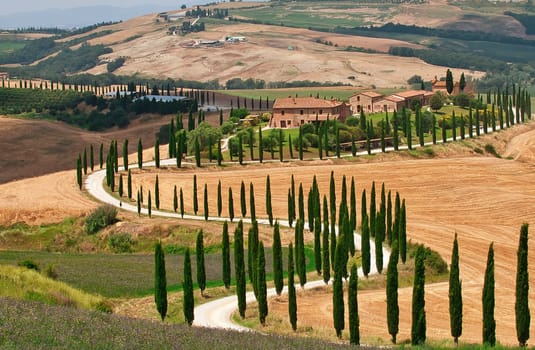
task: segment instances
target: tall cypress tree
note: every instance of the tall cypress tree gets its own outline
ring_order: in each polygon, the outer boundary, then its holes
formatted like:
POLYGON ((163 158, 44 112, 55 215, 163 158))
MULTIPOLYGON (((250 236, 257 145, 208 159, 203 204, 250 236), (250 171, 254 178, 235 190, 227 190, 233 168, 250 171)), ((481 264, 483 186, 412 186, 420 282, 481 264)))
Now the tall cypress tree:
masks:
POLYGON ((489 247, 487 262, 484 279, 484 284, 482 296, 483 312, 483 322, 482 343, 485 345, 494 346, 496 342, 496 333, 495 335, 496 324, 494 316, 495 300, 495 291, 494 268, 494 254, 493 243, 491 243, 489 247))
POLYGON ((87 159, 87 150, 85 147, 84 149, 82 162, 83 170, 84 175, 87 175, 87 170, 88 166, 87 159))
POLYGON ((265 320, 268 314, 267 293, 266 281, 265 260, 264 245, 260 240, 257 250, 258 250, 256 279, 258 294, 258 309, 260 323, 265 326, 265 320))
POLYGON ((236 290, 238 301, 238 305, 239 313, 242 319, 245 318, 246 304, 246 285, 245 266, 244 259, 243 236, 243 224, 242 220, 240 220, 235 230, 234 239, 234 260, 235 270, 236 286, 236 290))
POLYGON ((346 260, 347 252, 344 246, 345 242, 344 236, 339 236, 336 248, 334 272, 333 291, 333 313, 334 327, 338 338, 341 338, 343 330, 345 326, 344 311, 343 288, 342 278, 344 274, 345 267, 343 266, 346 260))
POLYGON ((184 216, 184 200, 183 191, 181 187, 180 189, 179 198, 180 208, 180 212, 182 219, 184 216))
POLYGON ((196 164, 197 167, 201 167, 201 159, 200 148, 199 139, 197 138, 195 138, 194 147, 194 152, 196 164))
POLYGON ((377 215, 376 206, 376 195, 375 182, 373 182, 372 185, 370 197, 370 206, 369 219, 369 223, 370 233, 371 237, 375 237, 376 233, 376 213, 377 215))
POLYGON ((275 222, 274 228, 273 239, 273 278, 277 295, 281 294, 283 287, 283 271, 282 252, 282 248, 280 234, 280 230, 278 222, 275 222))
POLYGON ((304 195, 302 183, 301 182, 299 186, 298 205, 299 211, 299 215, 298 219, 299 219, 304 223, 305 218, 304 207, 304 195))
MULTIPOLYGON (((79 153, 76 164, 77 173, 77 183, 79 187, 80 191, 82 188, 82 183, 83 185, 82 178, 82 172, 81 157, 79 153)), ((108 169, 106 169, 108 175, 108 169)))
POLYGON ((119 186, 118 191, 119 197, 122 197, 123 195, 123 174, 120 174, 119 179, 119 186))
POLYGON ((223 281, 226 289, 230 289, 231 278, 231 274, 230 251, 230 243, 228 229, 228 223, 226 220, 223 225, 222 240, 222 271, 223 281))
POLYGON ((362 220, 362 229, 361 227, 362 233, 361 240, 362 240, 361 244, 362 264, 362 268, 364 276, 368 277, 370 270, 371 259, 370 252, 370 237, 368 223, 368 218, 366 214, 362 220))
POLYGON ((168 303, 167 298, 167 285, 165 263, 165 259, 164 252, 162 246, 161 241, 158 241, 155 246, 155 301, 156 307, 159 313, 162 321, 166 318, 168 303))
MULTIPOLYGON (((375 259, 377 271, 380 275, 381 274, 383 269, 383 265, 382 238, 380 232, 379 233, 379 229, 377 233, 376 231, 375 242, 375 259)), ((382 227, 381 224, 381 220, 382 222, 384 227, 384 220, 383 215, 380 211, 376 218, 376 223, 377 227, 382 227)))
POLYGON ((324 194, 323 201, 323 218, 324 220, 323 225, 322 248, 322 272, 324 283, 328 284, 330 277, 330 260, 329 237, 329 216, 327 198, 324 194))
POLYGON ((158 137, 157 137, 155 142, 154 151, 155 152, 154 156, 155 160, 155 164, 156 168, 160 168, 160 155, 159 148, 160 142, 158 137))
POLYGON ((417 249, 415 257, 415 267, 414 282, 412 298, 412 316, 411 339, 411 345, 420 345, 425 343, 426 339, 426 324, 425 301, 425 249, 421 244, 417 249))
POLYGON ((94 151, 92 143, 90 146, 90 168, 92 172, 94 169, 94 151))
POLYGON ((206 276, 205 263, 204 248, 203 233, 203 229, 198 232, 196 243, 196 260, 197 278, 197 282, 203 296, 204 296, 203 292, 206 287, 206 276))
POLYGON ((241 211, 242 217, 245 217, 246 215, 246 202, 245 185, 243 181, 241 182, 240 193, 240 199, 241 211))
POLYGON ((392 206, 391 191, 389 190, 387 198, 386 221, 386 239, 390 247, 392 244, 392 206))
POLYGON ((259 162, 262 163, 263 161, 263 141, 262 128, 263 127, 259 126, 259 146, 258 144, 259 152, 259 162))
POLYGON ((269 223, 272 227, 273 225, 273 214, 272 210, 271 191, 270 180, 270 176, 268 175, 266 179, 266 212, 268 216, 269 223))
POLYGON ((233 198, 232 189, 233 188, 229 187, 228 192, 228 209, 230 221, 233 222, 234 216, 234 209, 233 198))
POLYGON ((248 255, 248 269, 249 279, 253 287, 254 293, 258 300, 257 280, 256 278, 257 266, 256 266, 258 254, 258 244, 259 240, 258 235, 258 224, 254 220, 249 230, 248 237, 247 253, 248 255))
MULTIPOLYGON (((329 192, 330 198, 330 210, 331 228, 331 232, 335 232, 336 220, 336 192, 334 176, 334 172, 332 171, 331 170, 330 183, 330 188, 329 192)), ((334 249, 332 252, 334 256, 334 249)))
POLYGON ((222 189, 221 182, 219 179, 217 189, 217 205, 218 217, 221 217, 222 209, 222 189))
POLYGON ((360 345, 360 339, 358 305, 358 298, 357 294, 358 284, 358 277, 357 266, 356 264, 352 264, 350 277, 348 289, 348 302, 349 322, 350 344, 356 345, 360 345))
POLYGON ((193 206, 194 214, 197 215, 198 211, 198 205, 197 186, 197 176, 198 175, 194 174, 193 181, 193 206))
POLYGON ((250 216, 252 221, 255 221, 256 219, 256 211, 255 200, 254 187, 252 182, 250 182, 250 191, 249 195, 250 203, 250 216))
POLYGON ((459 258, 457 234, 455 234, 455 238, 453 243, 449 282, 449 304, 450 324, 451 334, 454 339, 455 344, 458 344, 458 339, 462 334, 463 307, 462 294, 462 285, 459 274, 459 258))
POLYGON ((208 197, 208 193, 207 184, 205 184, 204 189, 204 215, 205 221, 208 221, 209 215, 209 208, 208 197))
POLYGON ((519 240, 519 245, 517 253, 517 264, 516 287, 516 297, 515 306, 516 326, 517 338, 520 346, 525 347, 530 335, 530 320, 529 297, 529 286, 528 263, 528 224, 524 223, 521 228, 519 240))
POLYGON ((104 158, 103 155, 103 145, 101 142, 99 150, 99 161, 100 169, 104 168, 103 167, 104 158))
POLYGON ((354 177, 352 176, 351 182, 350 193, 350 219, 351 227, 352 231, 355 231, 357 227, 357 216, 356 211, 357 213, 356 197, 356 193, 354 177))
POLYGON ((387 270, 387 283, 386 287, 387 305, 387 317, 388 331, 392 338, 392 342, 396 345, 396 339, 399 329, 399 316, 398 293, 398 272, 397 268, 398 260, 398 243, 395 239, 392 243, 392 248, 387 270))
POLYGON ((293 247, 291 242, 288 248, 288 288, 289 310, 289 317, 290 323, 294 332, 297 330, 297 309, 296 294, 294 278, 294 270, 293 247))
POLYGON ((148 213, 149 218, 151 218, 152 203, 151 202, 151 193, 149 189, 148 196, 148 201, 147 205, 148 213))
POLYGON ((289 227, 291 228, 293 225, 294 214, 293 213, 293 198, 291 194, 291 190, 289 188, 288 190, 288 198, 287 202, 288 202, 287 206, 288 214, 288 219, 289 227))
POLYGON ((400 218, 398 227, 399 241, 399 249, 401 260, 404 264, 406 261, 407 244, 406 237, 406 212, 405 199, 403 199, 400 211, 400 218))
POLYGON ((137 211, 139 217, 141 214, 141 202, 140 193, 138 189, 137 196, 137 211))
POLYGON ((306 260, 304 244, 304 221, 298 220, 296 224, 296 228, 299 227, 296 242, 296 252, 297 270, 300 284, 303 289, 307 281, 306 268, 306 260))
POLYGON ((128 156, 128 139, 125 139, 125 140, 123 144, 123 160, 124 170, 127 171, 128 171, 128 163, 129 165, 128 156))
POLYGON ((321 240, 321 222, 319 217, 316 217, 314 227, 314 245, 315 267, 318 274, 319 275, 321 275, 322 267, 322 261, 321 240))
POLYGON ((186 250, 184 262, 184 273, 183 290, 184 294, 183 299, 183 311, 186 322, 191 326, 194 320, 194 299, 193 288, 192 271, 191 264, 190 251, 188 247, 186 250))
POLYGON ((159 180, 158 175, 156 175, 155 186, 154 197, 155 195, 155 203, 156 209, 159 209, 160 205, 159 192, 159 180))

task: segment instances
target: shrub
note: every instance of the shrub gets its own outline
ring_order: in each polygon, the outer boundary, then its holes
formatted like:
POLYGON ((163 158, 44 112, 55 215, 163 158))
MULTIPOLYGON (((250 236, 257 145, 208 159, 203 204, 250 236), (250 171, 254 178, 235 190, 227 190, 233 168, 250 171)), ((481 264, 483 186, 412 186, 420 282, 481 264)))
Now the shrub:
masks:
POLYGON ((135 243, 135 242, 129 233, 114 233, 109 236, 109 240, 108 245, 110 249, 115 253, 132 253, 132 247, 135 243))
POLYGON ((34 270, 39 272, 40 270, 39 264, 30 259, 25 259, 27 260, 20 261, 18 262, 18 266, 27 268, 28 269, 34 270))
MULTIPOLYGON (((447 264, 440 255, 440 254, 433 250, 428 247, 423 246, 424 250, 425 262, 425 267, 432 273, 439 275, 448 272, 448 266, 447 264)), ((411 247, 410 255, 413 259, 416 255, 417 249, 420 245, 417 244, 411 247)))
POLYGON ((501 157, 497 152, 495 148, 492 144, 486 144, 484 148, 486 152, 493 155, 498 158, 502 158, 501 157))
POLYGON ((117 210, 116 208, 110 205, 103 205, 94 210, 85 220, 85 229, 88 234, 93 234, 106 227, 116 222, 117 210))
POLYGON ((43 272, 46 277, 56 280, 58 277, 59 276, 55 264, 48 264, 43 272))

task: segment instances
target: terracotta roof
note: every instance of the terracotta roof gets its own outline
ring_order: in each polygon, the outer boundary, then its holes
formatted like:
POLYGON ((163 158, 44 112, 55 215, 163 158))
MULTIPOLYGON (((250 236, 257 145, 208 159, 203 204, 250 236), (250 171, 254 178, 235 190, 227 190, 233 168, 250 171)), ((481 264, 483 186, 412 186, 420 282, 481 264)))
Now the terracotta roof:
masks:
POLYGON ((389 95, 391 96, 386 96, 386 97, 376 102, 377 104, 381 104, 384 101, 390 102, 394 102, 396 103, 405 101, 405 99, 401 97, 393 95, 389 95))
POLYGON ((408 90, 410 91, 406 91, 393 94, 393 96, 398 96, 404 98, 408 98, 420 96, 424 95, 426 91, 422 90, 408 90))
POLYGON ((446 88, 446 81, 437 81, 433 83, 433 87, 437 88, 442 87, 446 88))
POLYGON ((274 103, 273 108, 331 108, 339 106, 344 102, 338 101, 334 101, 314 98, 310 97, 295 98, 277 98, 274 103))
POLYGON ((380 97, 384 96, 383 95, 374 91, 365 91, 363 92, 357 93, 351 96, 351 97, 355 96, 362 95, 373 98, 380 97))

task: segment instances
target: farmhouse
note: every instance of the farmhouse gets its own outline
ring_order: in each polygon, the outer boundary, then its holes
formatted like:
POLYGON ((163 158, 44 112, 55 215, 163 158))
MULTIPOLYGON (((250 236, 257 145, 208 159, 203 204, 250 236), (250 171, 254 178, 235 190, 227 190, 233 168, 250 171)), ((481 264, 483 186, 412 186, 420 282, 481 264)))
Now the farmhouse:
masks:
MULTIPOLYGON (((438 80, 436 76, 431 82, 432 84, 432 91, 433 93, 438 92, 440 92, 446 95, 449 95, 447 91, 446 85, 446 81, 444 80, 438 80)), ((474 94, 474 87, 471 81, 467 81, 465 86, 462 92, 466 94, 474 94)), ((458 82, 454 82, 453 90, 452 91, 452 95, 457 95, 461 92, 460 87, 460 83, 458 82)))
POLYGON ((9 73, 5 72, 0 72, 0 79, 3 80, 8 80, 9 78, 9 73))
POLYGON ((351 106, 353 113, 360 113, 362 110, 367 113, 374 113, 374 104, 383 98, 383 95, 373 91, 367 91, 359 93, 353 95, 349 98, 349 102, 351 106))
POLYGON ((272 116, 269 123, 270 127, 290 128, 313 122, 317 120, 324 121, 328 119, 333 120, 338 120, 343 121, 351 114, 349 105, 343 102, 336 100, 326 100, 309 97, 300 98, 296 97, 275 99, 272 116))

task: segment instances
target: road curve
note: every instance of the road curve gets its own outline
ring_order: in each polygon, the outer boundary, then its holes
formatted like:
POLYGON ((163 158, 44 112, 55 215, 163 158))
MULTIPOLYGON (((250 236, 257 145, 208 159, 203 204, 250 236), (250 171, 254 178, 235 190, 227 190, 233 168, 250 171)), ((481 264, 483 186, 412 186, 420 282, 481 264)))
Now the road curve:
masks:
MULTIPOLYGON (((198 306, 194 309, 194 325, 203 327, 227 329, 242 331, 251 331, 250 329, 236 324, 232 321, 232 315, 237 309, 237 296, 233 295, 205 303, 198 306)), ((97 200, 124 210, 137 213, 137 207, 129 203, 122 202, 113 196, 105 189, 103 184, 106 176, 106 170, 102 169, 89 174, 86 178, 85 183, 85 187, 89 194, 97 200)), ((378 273, 375 262, 375 245, 374 241, 370 240, 370 274, 378 273)), ((158 210, 151 210, 151 215, 156 216, 174 218, 181 218, 181 215, 177 213, 158 210)), ((306 283, 305 288, 310 289, 318 287, 325 284, 322 279, 306 283)), ((356 232, 354 238, 356 250, 360 250, 362 237, 356 232)), ((160 164, 166 166, 173 166, 177 164, 175 159, 161 160, 160 164)), ((383 259, 385 267, 388 263, 390 255, 388 250, 383 247, 383 259)), ((194 220, 205 220, 204 216, 184 215, 183 219, 194 220)), ((246 302, 250 303, 256 300, 253 292, 246 293, 246 302)), ((213 221, 225 221, 229 218, 216 217, 209 216, 208 220, 213 221)), ((267 292, 268 297, 276 295, 275 288, 270 288, 267 292)), ((266 225, 269 224, 268 219, 257 219, 258 223, 266 225)), ((155 167, 155 162, 148 162, 143 164, 143 167, 155 167)), ((279 225, 289 227, 288 221, 284 220, 279 220, 279 225)), ((148 209, 142 206, 141 211, 142 214, 148 215, 148 209)), ((242 219, 244 223, 251 223, 249 218, 242 219)), ((359 268, 359 276, 363 276, 362 268, 359 268)), ((132 168, 137 168, 137 164, 128 165, 132 168)), ((282 292, 286 294, 286 286, 282 292)), ((125 168, 119 167, 120 171, 125 168)))

